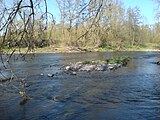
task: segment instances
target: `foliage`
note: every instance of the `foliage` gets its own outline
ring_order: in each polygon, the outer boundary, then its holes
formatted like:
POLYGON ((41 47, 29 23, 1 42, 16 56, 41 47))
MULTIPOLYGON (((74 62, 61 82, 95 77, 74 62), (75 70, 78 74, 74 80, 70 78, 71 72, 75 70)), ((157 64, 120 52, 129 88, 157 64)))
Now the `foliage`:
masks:
POLYGON ((112 64, 121 64, 122 66, 126 66, 129 60, 130 62, 131 58, 126 56, 122 57, 116 56, 117 57, 112 57, 106 60, 107 59, 103 59, 95 61, 91 61, 87 60, 88 61, 79 62, 82 63, 84 65, 89 65, 87 64, 91 65, 94 65, 98 63, 101 64, 109 64, 107 63, 112 64))
POLYGON ((28 47, 29 51, 35 48, 48 47, 48 46, 53 47, 65 46, 74 47, 84 47, 97 48, 100 50, 120 50, 130 48, 135 48, 142 47, 150 43, 160 43, 159 26, 159 22, 155 23, 155 25, 147 25, 143 23, 144 19, 139 8, 138 7, 132 8, 124 8, 121 0, 67 0, 56 0, 58 6, 60 11, 61 17, 60 22, 54 20, 54 16, 47 12, 47 6, 44 6, 45 10, 42 10, 42 5, 48 1, 46 0, 38 0, 36 1, 32 0, 27 2, 21 1, 14 1, 9 7, 12 9, 5 9, 7 4, 2 1, 1 6, 0 13, 2 13, 1 19, 0 38, 0 52, 4 49, 24 48, 28 47), (16 12, 14 12, 14 8, 18 8, 16 12), (6 17, 9 19, 6 22, 6 17))
POLYGON ((129 62, 131 58, 129 57, 112 57, 109 59, 109 63, 114 64, 115 63, 123 65, 121 66, 126 66, 128 62, 128 60, 129 62))

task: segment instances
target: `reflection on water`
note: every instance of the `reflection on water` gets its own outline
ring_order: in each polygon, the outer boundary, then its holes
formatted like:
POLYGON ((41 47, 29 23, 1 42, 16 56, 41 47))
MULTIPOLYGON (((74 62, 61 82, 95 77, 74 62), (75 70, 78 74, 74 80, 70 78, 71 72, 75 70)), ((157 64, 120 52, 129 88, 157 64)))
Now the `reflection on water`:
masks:
MULTIPOLYGON (((152 63, 160 59, 160 54, 157 52, 111 52, 107 53, 85 53, 63 54, 36 54, 34 59, 25 58, 27 61, 18 60, 12 63, 12 67, 15 72, 19 77, 24 78, 25 76, 27 84, 30 86, 26 88, 26 92, 32 97, 24 106, 20 106, 19 103, 22 99, 18 94, 18 90, 13 87, 12 84, 2 85, 0 87, 0 119, 8 120, 27 119, 27 120, 32 119, 43 120, 41 119, 49 120, 47 119, 64 120, 68 119, 81 120, 88 120, 92 119, 99 120, 123 120, 138 119, 143 120, 150 119, 148 120, 157 119, 156 120, 160 119, 160 66, 154 64, 152 63), (66 64, 70 62, 74 62, 84 60, 92 60, 108 58, 113 56, 129 56, 133 58, 129 63, 127 67, 120 68, 116 71, 94 72, 81 72, 76 76, 69 75, 62 72, 59 68, 66 64), (53 73, 56 75, 53 77, 47 77, 47 73, 53 73), (39 76, 42 72, 45 76, 39 76)), ((12 81, 14 85, 18 84, 16 80, 12 81)))

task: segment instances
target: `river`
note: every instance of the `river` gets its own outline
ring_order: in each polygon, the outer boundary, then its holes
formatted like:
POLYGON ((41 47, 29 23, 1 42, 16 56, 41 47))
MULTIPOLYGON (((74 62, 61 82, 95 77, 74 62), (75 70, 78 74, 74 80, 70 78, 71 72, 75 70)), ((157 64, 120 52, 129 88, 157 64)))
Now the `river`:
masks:
POLYGON ((94 53, 75 53, 44 54, 26 55, 25 60, 21 60, 17 55, 13 56, 11 63, 11 67, 18 77, 24 79, 28 85, 26 88, 26 92, 32 99, 28 101, 25 105, 20 105, 20 103, 23 99, 18 93, 22 88, 18 85, 18 81, 15 79, 10 82, 0 83, 0 120, 138 120, 160 120, 160 66, 152 63, 160 60, 160 52, 102 52, 100 53, 96 52, 94 53), (126 67, 121 67, 115 71, 83 72, 78 72, 77 75, 72 75, 64 73, 60 68, 64 65, 73 62, 81 61, 86 60, 94 60, 108 58, 113 56, 130 56, 132 59, 126 67), (52 77, 47 76, 48 73, 53 73, 56 74, 52 77), (61 100, 57 101, 53 100, 53 98, 58 98, 61 100), (39 74, 43 73, 43 75, 39 74))

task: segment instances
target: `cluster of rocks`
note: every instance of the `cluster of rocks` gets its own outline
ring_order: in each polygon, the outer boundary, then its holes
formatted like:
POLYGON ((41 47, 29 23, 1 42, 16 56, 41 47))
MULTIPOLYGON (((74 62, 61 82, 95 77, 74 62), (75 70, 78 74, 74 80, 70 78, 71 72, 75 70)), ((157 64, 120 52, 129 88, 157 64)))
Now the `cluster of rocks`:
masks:
POLYGON ((96 61, 92 62, 88 64, 83 64, 83 62, 72 63, 63 67, 62 69, 65 71, 76 71, 74 72, 81 71, 88 71, 86 72, 95 71, 104 71, 111 70, 115 70, 121 67, 123 65, 115 63, 114 64, 106 63, 94 62, 96 61), (95 64, 92 64, 93 63, 95 64))

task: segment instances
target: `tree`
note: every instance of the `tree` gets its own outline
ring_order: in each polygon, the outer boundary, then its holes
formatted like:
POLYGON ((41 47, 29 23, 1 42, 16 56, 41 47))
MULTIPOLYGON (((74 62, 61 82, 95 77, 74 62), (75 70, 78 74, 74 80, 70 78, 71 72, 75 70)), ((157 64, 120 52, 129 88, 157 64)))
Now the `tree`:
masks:
MULTIPOLYGON (((40 18, 45 24, 46 25, 48 24, 48 16, 47 5, 46 0, 39 0, 35 1, 31 0, 26 1, 22 0, 14 0, 13 3, 8 3, 5 1, 1 1, 1 6, 0 15, 1 13, 0 20, 0 25, 1 23, 0 29, 1 37, 2 41, 0 45, 1 52, 2 50, 6 44, 10 43, 9 44, 14 46, 15 47, 22 47, 20 46, 28 47, 28 50, 30 50, 34 48, 34 44, 35 24, 35 18, 38 18, 37 13, 39 13, 42 15, 39 15, 40 18), (45 5, 45 9, 43 10, 41 7, 42 3, 43 4, 45 5)), ((45 25, 44 30, 46 29, 46 26, 45 25)), ((10 46, 7 47, 10 48, 10 46)))
POLYGON ((155 0, 155 1, 157 5, 157 11, 156 16, 155 16, 158 22, 160 21, 159 17, 160 19, 160 0, 155 0))
MULTIPOLYGON (((35 31, 37 27, 35 24, 35 20, 38 19, 42 22, 39 24, 44 26, 43 27, 41 26, 41 33, 44 33, 47 28, 48 22, 48 16, 47 5, 46 0, 35 0, 37 1, 31 0, 25 0, 27 1, 21 0, 16 0, 12 1, 0 1, 0 41, 0 52, 2 52, 0 55, 2 64, 3 64, 4 69, 10 69, 12 75, 11 76, 11 80, 14 76, 15 79, 19 80, 19 82, 22 87, 22 91, 19 91, 19 94, 24 97, 24 99, 21 104, 25 104, 27 100, 31 99, 30 98, 25 92, 25 80, 17 78, 19 77, 14 74, 14 73, 11 68, 10 63, 10 59, 16 50, 16 46, 20 50, 21 47, 26 47, 29 49, 25 52, 27 53, 29 51, 34 49, 35 45, 35 36, 37 33, 37 31, 35 31), (6 56, 3 56, 4 53, 3 50, 6 47, 12 50, 8 57, 6 61, 6 56), (44 4, 44 10, 40 5, 44 4), (40 15, 37 14, 39 13, 40 15)), ((19 90, 16 86, 12 85, 18 90, 19 90)))
POLYGON ((130 40, 128 41, 130 41, 130 45, 133 46, 138 45, 140 41, 140 36, 139 38, 140 34, 140 31, 139 27, 141 23, 141 17, 142 19, 139 8, 137 7, 136 7, 132 9, 130 8, 128 8, 127 13, 128 30, 128 35, 130 40))
POLYGON ((61 19, 63 27, 63 35, 65 35, 64 39, 65 38, 68 38, 67 43, 67 45, 72 46, 84 46, 88 43, 87 42, 86 40, 91 39, 87 37, 91 36, 88 34, 92 33, 94 27, 98 25, 98 22, 102 16, 100 15, 102 12, 102 7, 104 3, 105 0, 99 0, 101 1, 95 0, 77 0, 73 1, 69 0, 68 1, 62 0, 64 1, 57 0, 58 5, 61 13, 61 19))

